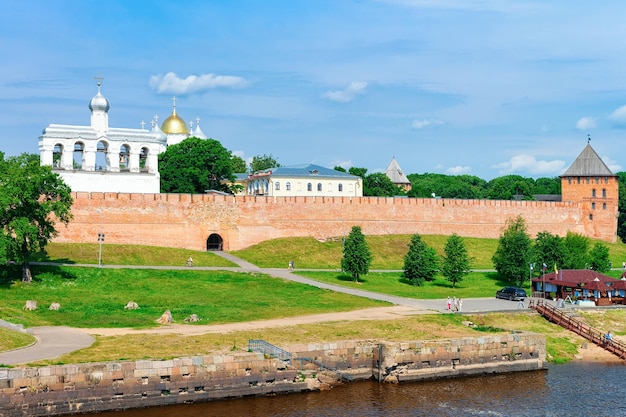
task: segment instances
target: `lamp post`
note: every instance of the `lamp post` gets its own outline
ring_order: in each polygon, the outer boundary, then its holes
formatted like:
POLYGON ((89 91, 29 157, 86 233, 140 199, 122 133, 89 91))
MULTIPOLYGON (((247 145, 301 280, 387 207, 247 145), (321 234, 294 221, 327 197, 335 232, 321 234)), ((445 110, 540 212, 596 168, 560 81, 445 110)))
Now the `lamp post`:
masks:
POLYGON ((542 285, 543 299, 545 299, 545 278, 547 266, 545 262, 542 265, 543 272, 542 279, 542 285))
POLYGON ((529 263, 529 282, 531 286, 531 297, 532 295, 532 272, 534 268, 534 263, 530 262, 532 263, 529 263))
POLYGON ((98 234, 99 249, 98 262, 98 266, 101 267, 102 251, 102 245, 104 241, 105 237, 105 234, 101 232, 99 233, 98 234))

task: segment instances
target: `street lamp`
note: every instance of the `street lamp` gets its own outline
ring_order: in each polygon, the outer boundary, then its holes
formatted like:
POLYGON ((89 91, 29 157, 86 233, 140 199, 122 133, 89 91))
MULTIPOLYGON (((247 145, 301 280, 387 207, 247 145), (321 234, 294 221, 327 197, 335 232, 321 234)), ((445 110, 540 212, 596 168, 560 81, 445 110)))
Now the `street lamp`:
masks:
POLYGON ((532 263, 529 263, 529 281, 531 288, 531 297, 532 295, 532 272, 534 268, 534 263, 530 262, 532 263))
POLYGON ((104 241, 105 237, 105 234, 101 232, 99 234, 98 232, 99 251, 98 262, 98 266, 101 267, 102 251, 102 245, 104 241))

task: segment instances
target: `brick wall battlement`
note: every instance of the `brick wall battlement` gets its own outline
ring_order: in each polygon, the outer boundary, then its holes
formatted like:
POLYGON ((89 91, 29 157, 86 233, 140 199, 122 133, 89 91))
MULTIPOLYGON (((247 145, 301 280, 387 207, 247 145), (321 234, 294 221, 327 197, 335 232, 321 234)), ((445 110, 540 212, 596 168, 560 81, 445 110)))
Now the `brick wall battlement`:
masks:
POLYGON ((616 212, 607 209, 605 217, 598 215, 590 222, 584 203, 554 202, 417 198, 349 197, 275 197, 223 196, 200 194, 133 194, 111 193, 74 193, 73 220, 67 227, 59 227, 58 242, 95 242, 99 231, 106 234, 106 243, 123 244, 141 244, 206 250, 208 236, 215 234, 221 236, 224 250, 237 250, 271 239, 287 237, 309 236, 322 240, 347 235, 353 225, 360 225, 366 235, 404 234, 457 234, 467 237, 498 238, 507 220, 521 215, 526 221, 530 235, 545 231, 563 236, 569 231, 611 242, 616 240, 616 212))

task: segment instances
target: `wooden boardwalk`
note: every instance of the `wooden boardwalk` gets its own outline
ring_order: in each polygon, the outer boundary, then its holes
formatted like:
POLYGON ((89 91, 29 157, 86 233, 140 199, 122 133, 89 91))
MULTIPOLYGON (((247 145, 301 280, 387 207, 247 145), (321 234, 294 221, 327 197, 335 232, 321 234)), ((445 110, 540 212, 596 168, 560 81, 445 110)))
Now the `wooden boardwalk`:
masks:
POLYGON ((593 343, 616 355, 621 359, 626 359, 626 344, 616 339, 607 340, 603 332, 584 323, 561 310, 545 302, 545 300, 540 299, 536 301, 532 299, 529 304, 529 308, 532 308, 548 320, 583 337, 593 343))

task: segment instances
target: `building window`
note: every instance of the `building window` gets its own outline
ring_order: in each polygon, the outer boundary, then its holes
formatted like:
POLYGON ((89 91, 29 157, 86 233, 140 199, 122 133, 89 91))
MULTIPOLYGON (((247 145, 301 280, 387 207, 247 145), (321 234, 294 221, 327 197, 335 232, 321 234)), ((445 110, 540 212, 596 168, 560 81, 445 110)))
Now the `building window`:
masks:
POLYGON ((290 191, 291 190, 291 186, 290 182, 286 182, 285 188, 286 186, 286 191, 290 191))
POLYGON ((581 181, 580 177, 577 177, 577 183, 580 184, 581 182, 581 181))
POLYGON ((319 183, 317 185, 317 191, 320 192, 322 191, 322 185, 323 184, 319 183))
POLYGON ((597 175, 595 178, 595 183, 598 184, 599 184, 599 178, 597 175))
POLYGON ((590 182, 590 178, 588 177, 586 177, 586 184, 589 184, 590 182))
POLYGON ((603 203, 602 209, 605 210, 606 210, 606 205, 607 207, 606 203, 603 203))
POLYGON ((593 220, 593 214, 589 214, 589 220, 593 220))
POLYGON ((571 177, 568 177, 568 184, 570 184, 571 186, 572 181, 571 177))
POLYGON ((602 192, 602 197, 605 198, 606 198, 606 189, 603 189, 602 192))
POLYGON ((605 176, 605 184, 608 184, 608 176, 605 176))
POLYGON ((595 210, 595 202, 592 202, 592 210, 595 210))
POLYGON ((307 191, 310 191, 308 192, 312 191, 312 183, 308 183, 307 186, 307 191))
POLYGON ((54 145, 53 154, 53 167, 56 168, 60 168, 61 166, 61 162, 63 153, 63 149, 64 149, 62 144, 56 144, 54 145))
POLYGON ((596 196, 596 189, 594 189, 596 188, 592 189, 592 197, 595 198, 596 196))
POLYGON ((342 192, 343 190, 343 185, 344 184, 340 183, 338 185, 338 192, 342 192))
POLYGON ((275 189, 276 191, 280 190, 280 182, 276 182, 275 185, 275 189))

